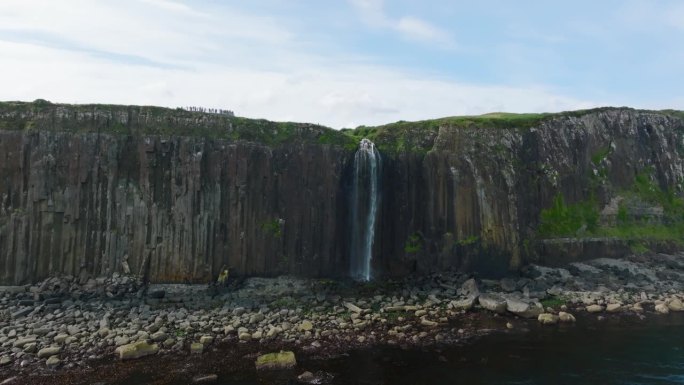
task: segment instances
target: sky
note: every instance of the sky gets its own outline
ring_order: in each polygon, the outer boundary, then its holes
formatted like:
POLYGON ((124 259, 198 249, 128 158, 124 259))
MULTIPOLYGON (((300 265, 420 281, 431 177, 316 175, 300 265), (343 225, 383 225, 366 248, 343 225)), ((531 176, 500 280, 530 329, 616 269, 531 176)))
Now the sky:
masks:
POLYGON ((493 112, 553 112, 602 106, 627 106, 652 109, 684 109, 684 0, 603 0, 599 1, 495 0, 468 1, 426 0, 264 0, 242 1, 196 0, 0 0, 0 100, 32 100, 40 98, 63 103, 101 103, 155 105, 171 107, 188 106, 228 109, 243 117, 317 123, 337 128, 493 112))

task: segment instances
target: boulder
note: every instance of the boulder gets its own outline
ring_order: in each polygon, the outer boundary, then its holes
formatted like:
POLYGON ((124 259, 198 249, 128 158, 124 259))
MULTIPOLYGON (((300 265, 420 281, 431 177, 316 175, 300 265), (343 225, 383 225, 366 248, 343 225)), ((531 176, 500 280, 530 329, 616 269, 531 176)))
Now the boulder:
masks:
POLYGON ((572 323, 576 322, 576 321, 575 317, 572 314, 565 312, 560 311, 558 315, 559 319, 560 322, 567 323, 572 323))
POLYGON ((673 298, 667 303, 668 309, 675 312, 679 312, 684 311, 684 305, 681 300, 677 298, 673 298))
POLYGON ((554 314, 546 313, 539 314, 539 315, 537 319, 543 325, 549 325, 556 324, 559 320, 559 316, 554 315, 554 314))
POLYGON ((483 294, 478 297, 479 304, 485 309, 496 313, 501 314, 505 313, 507 305, 505 300, 497 296, 489 294, 483 294))
POLYGON ((600 305, 594 304, 586 307, 586 311, 590 313, 599 313, 604 311, 604 307, 600 305))
POLYGON ((49 368, 55 368, 60 365, 61 361, 57 356, 50 356, 46 361, 46 366, 49 368))
POLYGON ((158 344, 149 344, 145 341, 140 341, 133 343, 129 344, 120 346, 115 350, 121 360, 137 359, 145 356, 157 354, 159 350, 158 344))
POLYGON ((311 321, 305 320, 301 322, 300 329, 300 330, 305 331, 311 331, 313 328, 313 323, 312 325, 311 321))
POLYGON ((475 297, 479 296, 480 293, 476 280, 473 278, 467 280, 462 284, 460 289, 460 293, 468 297, 475 296, 475 297))
POLYGON ((60 351, 60 347, 50 346, 52 347, 46 347, 38 351, 37 357, 40 358, 47 358, 56 355, 58 355, 60 351))
POLYGON ((351 303, 347 302, 345 302, 344 305, 346 308, 352 312, 357 313, 361 313, 362 311, 362 309, 355 305, 351 303))
POLYGON ((515 299, 506 299, 506 310, 518 316, 525 318, 537 318, 539 314, 543 313, 543 309, 541 305, 537 305, 536 303, 532 303, 515 299))
POLYGON ((655 310, 657 313, 664 314, 669 314, 670 310, 668 306, 666 304, 662 303, 655 305, 655 310))
POLYGON ((204 349, 204 344, 197 342, 190 344, 190 353, 193 354, 202 354, 204 349))
POLYGON ((607 305, 606 310, 607 312, 612 313, 618 312, 622 309, 622 305, 618 303, 612 303, 607 305))
POLYGON ((3 366, 5 366, 12 363, 12 362, 11 358, 7 356, 4 356, 0 358, 0 367, 3 366))
POLYGON ((455 310, 470 310, 474 305, 478 297, 476 296, 470 296, 466 298, 461 300, 455 300, 450 302, 451 307, 455 310))
POLYGON ((271 353, 259 356, 255 363, 257 371, 266 370, 282 370, 295 368, 297 364, 294 352, 288 351, 282 351, 277 353, 271 353))

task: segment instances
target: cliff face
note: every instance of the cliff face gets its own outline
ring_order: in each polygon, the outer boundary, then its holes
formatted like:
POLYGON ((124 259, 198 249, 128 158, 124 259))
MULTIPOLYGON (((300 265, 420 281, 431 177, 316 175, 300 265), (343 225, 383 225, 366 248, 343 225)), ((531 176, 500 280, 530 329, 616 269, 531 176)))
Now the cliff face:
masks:
MULTIPOLYGON (((583 114, 552 117, 528 128, 454 127, 442 124, 426 136, 429 142, 415 145, 430 148, 425 155, 402 152, 393 156, 386 156, 381 227, 376 252, 383 270, 430 270, 457 267, 500 274, 529 262, 560 262, 557 257, 567 254, 574 258, 624 255, 630 249, 624 244, 631 239, 615 240, 610 228, 596 229, 595 234, 607 233, 611 236, 604 240, 581 228, 576 233, 540 235, 539 228, 543 210, 554 206, 554 201, 561 196, 567 204, 568 217, 581 205, 591 201, 600 220, 608 214, 611 202, 630 195, 638 175, 646 175, 652 183, 651 188, 672 192, 675 199, 680 203, 684 177, 684 125, 681 119, 662 114, 621 109, 606 109, 583 114), (550 243, 542 238, 579 237, 579 241, 564 242, 556 238, 550 243), (418 251, 410 253, 412 237, 418 251), (567 247, 550 247, 566 243, 567 247)), ((680 226, 683 219, 681 209, 675 213, 677 218, 655 218, 664 226, 668 224, 680 226)), ((647 205, 658 206, 658 202, 646 202, 647 205)), ((662 237, 678 237, 677 232, 662 237)))
MULTIPOLYGON (((317 126, 273 123, 141 107, 75 106, 39 106, 22 104, 1 106, 0 117, 0 284, 26 283, 58 273, 85 277, 121 271, 124 260, 135 273, 149 263, 150 278, 158 282, 207 281, 224 266, 230 266, 233 274, 260 275, 293 274, 309 276, 345 276, 349 273, 350 205, 354 137, 317 126)), ((568 205, 592 199, 605 218, 616 198, 633 188, 635 178, 646 171, 657 187, 680 197, 684 175, 684 122, 671 114, 622 109, 609 109, 547 117, 523 126, 436 124, 426 127, 408 124, 372 130, 382 156, 381 199, 373 252, 373 274, 402 274, 453 267, 497 273, 546 257, 538 228, 544 213, 561 195, 568 205), (408 127, 403 138, 414 146, 396 150, 394 134, 408 127)))

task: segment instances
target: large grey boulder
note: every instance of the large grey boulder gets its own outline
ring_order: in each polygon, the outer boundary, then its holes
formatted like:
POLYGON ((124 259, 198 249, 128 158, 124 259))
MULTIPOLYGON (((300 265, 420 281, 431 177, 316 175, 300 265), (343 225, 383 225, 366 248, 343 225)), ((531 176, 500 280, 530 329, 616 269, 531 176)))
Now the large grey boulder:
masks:
POLYGON ((498 296, 490 294, 481 294, 478 298, 479 303, 484 309, 500 314, 506 313, 507 305, 506 300, 498 296))
POLYGON ((506 299, 506 310, 518 316, 525 318, 537 318, 544 310, 541 304, 533 302, 524 301, 516 299, 506 299))

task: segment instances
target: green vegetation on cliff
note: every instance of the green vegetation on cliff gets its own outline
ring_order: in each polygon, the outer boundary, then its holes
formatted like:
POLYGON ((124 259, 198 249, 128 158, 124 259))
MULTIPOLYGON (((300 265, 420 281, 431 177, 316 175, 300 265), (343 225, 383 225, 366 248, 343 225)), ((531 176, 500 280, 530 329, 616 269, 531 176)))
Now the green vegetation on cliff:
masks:
POLYGON ((60 131, 83 133, 92 132, 121 135, 199 136, 214 139, 251 141, 268 145, 276 145, 299 142, 307 142, 340 146, 350 150, 357 147, 358 143, 354 138, 334 129, 312 124, 287 122, 277 122, 212 113, 189 111, 180 108, 174 109, 150 106, 130 106, 97 104, 81 105, 54 104, 40 99, 33 102, 0 102, 0 130, 13 130, 30 131, 37 130, 60 131))
POLYGON ((593 196, 588 200, 570 204, 566 203, 561 193, 554 198, 552 206, 541 211, 538 234, 543 238, 585 236, 604 237, 612 237, 629 240, 661 241, 684 245, 684 198, 673 191, 660 188, 654 180, 652 169, 648 168, 637 174, 631 188, 618 194, 621 199, 614 223, 602 223, 599 204, 593 196))

